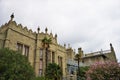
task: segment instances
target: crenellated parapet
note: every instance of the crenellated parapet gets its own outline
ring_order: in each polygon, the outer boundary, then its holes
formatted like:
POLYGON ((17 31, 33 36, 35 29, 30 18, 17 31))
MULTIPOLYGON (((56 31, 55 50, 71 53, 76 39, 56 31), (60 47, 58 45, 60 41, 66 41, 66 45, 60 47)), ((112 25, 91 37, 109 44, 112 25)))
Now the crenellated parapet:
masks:
POLYGON ((31 29, 28 29, 25 25, 25 27, 20 24, 18 24, 14 21, 11 22, 7 24, 9 24, 8 27, 10 29, 14 31, 19 33, 20 34, 24 34, 22 35, 28 36, 34 39, 35 39, 36 33, 35 35, 35 31, 34 33, 31 29))
POLYGON ((58 49, 61 51, 66 51, 66 48, 63 46, 59 44, 58 45, 58 49))
POLYGON ((62 49, 65 49, 65 46, 59 45, 58 44, 57 41, 57 34, 53 34, 52 31, 49 33, 48 32, 48 28, 46 27, 44 32, 40 31, 40 27, 38 25, 37 32, 33 32, 32 29, 28 29, 27 27, 22 25, 23 24, 17 24, 15 20, 14 22, 14 15, 13 13, 10 17, 10 21, 9 19, 8 23, 6 23, 0 27, 0 32, 3 32, 1 31, 5 32, 5 30, 9 29, 13 31, 19 33, 17 34, 21 34, 25 36, 35 40, 37 37, 37 40, 41 40, 41 42, 43 38, 44 40, 44 37, 51 38, 52 42, 53 45, 58 45, 58 48, 59 47, 62 49))
POLYGON ((53 44, 57 44, 57 38, 56 33, 54 36, 51 31, 51 33, 48 33, 48 29, 46 28, 45 27, 45 32, 40 32, 40 29, 39 26, 37 30, 38 38, 40 40, 44 39, 44 37, 51 38, 53 44))
POLYGON ((21 24, 17 24, 15 20, 14 22, 13 19, 9 19, 11 20, 7 23, 6 23, 0 27, 0 32, 4 32, 8 29, 12 30, 12 31, 16 32, 25 36, 27 36, 33 39, 35 39, 36 33, 37 32, 33 32, 30 28, 29 30, 26 26, 24 28, 21 24))
POLYGON ((65 48, 63 45, 59 44, 57 45, 61 48, 65 48))
POLYGON ((4 33, 7 29, 9 25, 10 24, 6 23, 2 25, 1 25, 0 29, 0 33, 4 33))

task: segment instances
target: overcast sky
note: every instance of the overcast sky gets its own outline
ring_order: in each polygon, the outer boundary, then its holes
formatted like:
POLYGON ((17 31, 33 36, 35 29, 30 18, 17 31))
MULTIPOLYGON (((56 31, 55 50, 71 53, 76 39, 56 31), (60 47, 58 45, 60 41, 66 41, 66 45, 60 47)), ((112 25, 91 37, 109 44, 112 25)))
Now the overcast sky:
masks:
POLYGON ((26 26, 34 31, 36 31, 38 26, 40 26, 41 31, 44 32, 44 30, 47 26, 50 34, 51 31, 53 34, 57 33, 58 37, 58 44, 59 42, 62 46, 65 43, 70 45, 73 49, 77 49, 78 47, 82 47, 85 53, 93 52, 101 50, 101 49, 104 50, 110 49, 110 48, 109 44, 112 43, 116 53, 117 57, 117 58, 120 62, 120 0, 0 0, 0 25, 1 25, 9 21, 10 20, 10 16, 14 11, 15 16, 14 20, 19 24, 20 23, 24 26, 26 26))

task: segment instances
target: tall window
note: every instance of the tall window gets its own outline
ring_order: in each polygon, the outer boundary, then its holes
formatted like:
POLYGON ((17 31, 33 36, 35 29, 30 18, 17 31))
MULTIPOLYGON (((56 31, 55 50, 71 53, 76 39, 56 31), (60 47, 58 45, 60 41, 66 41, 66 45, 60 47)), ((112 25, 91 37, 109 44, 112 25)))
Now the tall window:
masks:
POLYGON ((62 68, 62 57, 58 56, 58 63, 61 68, 62 68))
POLYGON ((42 76, 43 67, 41 66, 43 66, 42 62, 43 64, 42 60, 40 60, 39 71, 39 76, 42 76))
POLYGON ((17 50, 23 54, 23 55, 28 56, 29 54, 29 46, 21 44, 22 43, 17 43, 17 50))
POLYGON ((47 52, 47 64, 49 64, 51 60, 51 54, 49 50, 47 52))
POLYGON ((17 50, 22 53, 23 49, 23 44, 19 43, 17 43, 17 50))
POLYGON ((29 46, 24 45, 24 51, 23 55, 28 56, 29 54, 29 46))
POLYGON ((40 49, 40 59, 42 59, 43 55, 43 49, 40 49))
POLYGON ((56 62, 55 61, 55 54, 56 53, 52 52, 52 63, 56 62))
POLYGON ((42 69, 39 69, 39 76, 42 76, 42 69))
POLYGON ((43 56, 43 49, 40 49, 40 54, 39 52, 40 57, 39 68, 39 76, 42 76, 43 68, 43 58, 42 60, 43 56))

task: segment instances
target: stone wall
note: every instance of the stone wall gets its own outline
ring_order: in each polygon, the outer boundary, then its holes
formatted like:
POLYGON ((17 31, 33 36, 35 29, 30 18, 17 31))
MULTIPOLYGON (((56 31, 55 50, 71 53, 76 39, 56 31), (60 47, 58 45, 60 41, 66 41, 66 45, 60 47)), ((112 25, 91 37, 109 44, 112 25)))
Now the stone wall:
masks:
POLYGON ((57 43, 57 35, 53 36, 53 35, 51 32, 50 34, 46 31, 45 33, 41 32, 36 32, 38 33, 31 31, 33 30, 26 28, 28 27, 24 27, 20 24, 18 24, 14 21, 10 21, 4 25, 3 24, 0 28, 0 48, 5 47, 9 48, 13 50, 18 50, 17 45, 19 43, 23 45, 24 48, 24 45, 29 47, 29 54, 28 59, 31 64, 34 67, 36 74, 37 77, 39 74, 40 62, 41 64, 40 59, 40 52, 41 48, 43 51, 42 62, 43 72, 42 74, 44 77, 45 67, 46 69, 45 65, 46 61, 45 63, 45 50, 42 45, 42 40, 44 37, 51 38, 52 42, 50 45, 49 52, 50 50, 49 54, 49 58, 50 56, 49 62, 52 62, 52 52, 56 53, 55 54, 55 63, 59 64, 58 63, 58 56, 62 57, 62 63, 63 77, 66 77, 66 48, 62 46, 57 43))

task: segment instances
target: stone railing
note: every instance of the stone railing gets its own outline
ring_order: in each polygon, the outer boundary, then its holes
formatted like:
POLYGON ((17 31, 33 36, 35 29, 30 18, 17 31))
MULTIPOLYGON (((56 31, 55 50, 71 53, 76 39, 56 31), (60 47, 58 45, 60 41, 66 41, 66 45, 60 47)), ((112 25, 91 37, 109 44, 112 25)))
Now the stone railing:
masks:
POLYGON ((110 53, 112 51, 110 50, 103 50, 105 51, 100 50, 102 51, 92 52, 84 55, 84 57, 88 56, 92 56, 101 54, 110 53))

